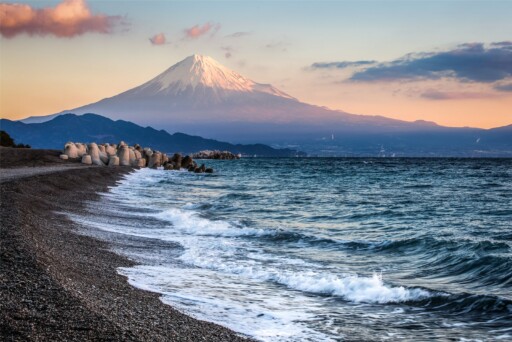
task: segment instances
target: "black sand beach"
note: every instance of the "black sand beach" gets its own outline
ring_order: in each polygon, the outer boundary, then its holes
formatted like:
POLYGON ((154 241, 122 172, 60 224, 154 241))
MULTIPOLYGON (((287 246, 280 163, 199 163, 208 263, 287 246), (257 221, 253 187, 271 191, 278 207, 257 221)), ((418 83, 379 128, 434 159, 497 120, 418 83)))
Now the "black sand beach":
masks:
POLYGON ((0 219, 0 340, 5 341, 73 341, 96 340, 123 341, 231 341, 246 340, 226 328, 189 317, 162 303, 158 295, 131 287, 123 276, 116 274, 116 267, 131 266, 132 262, 110 251, 107 243, 73 232, 76 228, 70 220, 57 212, 78 212, 83 209, 83 201, 96 198, 98 192, 104 191, 124 174, 130 172, 132 168, 89 167, 70 162, 61 162, 56 151, 1 149, 0 171, 3 175, 16 173, 13 168, 25 167, 24 177, 3 177, 0 187, 1 200, 0 219), (27 167, 33 167, 32 175, 26 173, 27 167))

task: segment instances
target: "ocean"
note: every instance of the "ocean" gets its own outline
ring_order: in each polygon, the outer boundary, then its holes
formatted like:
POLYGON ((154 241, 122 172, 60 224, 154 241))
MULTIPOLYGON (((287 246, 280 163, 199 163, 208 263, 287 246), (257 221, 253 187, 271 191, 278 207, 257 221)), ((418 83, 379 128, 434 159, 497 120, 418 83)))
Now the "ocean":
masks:
POLYGON ((160 293, 162 301, 196 318, 214 322, 261 341, 381 341, 385 340, 446 341, 512 341, 512 159, 297 158, 283 159, 206 160, 216 171, 212 174, 144 169, 134 171, 94 202, 89 202, 85 214, 69 216, 90 234, 111 241, 115 251, 137 262, 137 266, 118 269, 133 286, 160 293))

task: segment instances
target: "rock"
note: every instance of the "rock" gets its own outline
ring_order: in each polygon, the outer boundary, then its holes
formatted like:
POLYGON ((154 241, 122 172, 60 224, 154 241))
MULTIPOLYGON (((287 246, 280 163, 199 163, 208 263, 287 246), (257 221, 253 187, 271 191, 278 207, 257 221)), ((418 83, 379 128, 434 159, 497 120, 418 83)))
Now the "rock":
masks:
POLYGON ((188 168, 189 173, 190 172, 194 172, 196 167, 194 165, 190 165, 188 168))
POLYGON ((213 168, 206 168, 204 172, 207 173, 213 173, 213 168))
POLYGON ((82 157, 83 155, 88 153, 87 145, 80 143, 76 143, 75 145, 77 148, 78 157, 82 157))
POLYGON ((119 166, 119 164, 120 160, 118 156, 111 156, 109 157, 108 166, 119 166))
POLYGON ((78 158, 78 150, 75 144, 71 142, 69 142, 65 144, 64 152, 68 157, 69 158, 73 159, 78 158))
POLYGON ((130 166, 130 156, 129 149, 127 145, 122 145, 118 150, 117 155, 119 158, 119 164, 122 166, 130 166))
POLYGON ((204 150, 199 152, 192 154, 192 158, 197 159, 222 159, 229 160, 238 159, 241 157, 238 155, 236 155, 228 151, 220 151, 216 150, 212 151, 208 150, 204 150))
POLYGON ((164 170, 174 170, 174 165, 172 163, 168 163, 164 165, 164 170))
POLYGON ((203 164, 200 166, 201 172, 205 172, 206 169, 205 164, 203 164))
POLYGON ((103 164, 107 165, 109 161, 109 157, 106 152, 101 152, 101 149, 99 153, 100 160, 101 160, 103 164))
POLYGON ((182 165, 182 160, 183 158, 181 154, 177 153, 175 153, 172 158, 171 160, 175 163, 176 167, 177 170, 181 169, 182 165))
POLYGON ((188 169, 191 164, 193 163, 193 159, 189 156, 188 155, 184 157, 181 162, 181 167, 188 169))
POLYGON ((105 149, 108 156, 115 156, 117 152, 117 150, 114 144, 107 144, 106 148, 105 149))
POLYGON ((156 168, 161 166, 162 164, 162 153, 158 152, 155 152, 151 155, 149 160, 148 167, 152 168, 156 168))
POLYGON ((105 165, 100 158, 100 153, 98 145, 96 143, 93 143, 89 144, 89 155, 90 155, 92 160, 92 164, 101 166, 105 165))
POLYGON ((143 153, 143 157, 147 159, 149 162, 150 157, 152 156, 153 152, 150 148, 144 148, 143 153))
POLYGON ((137 160, 134 149, 130 147, 128 147, 129 151, 129 157, 130 165, 132 165, 136 164, 136 158, 137 160))
POLYGON ((68 160, 68 158, 69 158, 67 154, 62 154, 58 157, 60 157, 60 159, 64 160, 68 160))
POLYGON ((98 147, 101 153, 105 153, 106 155, 106 150, 105 145, 100 145, 102 144, 98 145, 98 147))
POLYGON ((90 155, 83 155, 82 158, 81 163, 88 165, 92 165, 92 159, 90 155))
POLYGON ((201 168, 197 167, 194 169, 194 173, 202 173, 203 172, 201 168))
POLYGON ((136 149, 134 151, 135 159, 137 159, 137 160, 142 158, 142 155, 140 151, 136 149))
POLYGON ((141 158, 137 160, 137 164, 136 166, 140 168, 142 168, 146 167, 146 160, 145 158, 141 158))

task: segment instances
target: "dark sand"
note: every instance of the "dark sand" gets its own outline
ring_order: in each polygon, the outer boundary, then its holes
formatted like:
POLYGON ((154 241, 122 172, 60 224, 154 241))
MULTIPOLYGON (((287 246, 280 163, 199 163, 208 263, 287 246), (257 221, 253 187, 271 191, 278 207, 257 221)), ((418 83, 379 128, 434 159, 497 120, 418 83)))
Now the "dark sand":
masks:
MULTIPOLYGON (((116 267, 131 266, 132 262, 110 251, 108 243, 75 233, 77 229, 72 222, 59 212, 80 212, 83 208, 83 201, 97 198, 97 192, 104 191, 124 174, 131 172, 131 168, 84 167, 76 169, 58 170, 47 173, 6 180, 0 184, 0 341, 74 341, 97 340, 120 341, 240 341, 245 340, 230 330, 212 323, 197 320, 179 312, 159 301, 159 295, 133 288, 127 283, 126 278, 116 273, 116 267)), ((2 149, 0 153, 0 172, 6 171, 5 167, 38 166, 53 166, 64 163, 45 152, 24 150, 22 154, 2 149)))

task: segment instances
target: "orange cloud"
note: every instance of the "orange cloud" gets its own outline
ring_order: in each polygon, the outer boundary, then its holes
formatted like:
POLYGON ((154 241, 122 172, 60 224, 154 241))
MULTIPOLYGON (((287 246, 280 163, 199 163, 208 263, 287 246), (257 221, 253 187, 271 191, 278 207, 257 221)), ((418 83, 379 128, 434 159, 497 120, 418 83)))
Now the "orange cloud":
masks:
POLYGON ((204 35, 210 32, 211 30, 211 35, 213 36, 220 28, 220 24, 218 24, 214 25, 210 23, 207 23, 202 26, 196 25, 190 28, 184 30, 185 33, 185 37, 194 39, 204 35))
POLYGON ((152 44, 155 45, 164 45, 166 42, 166 38, 164 34, 162 33, 160 33, 155 35, 149 39, 152 44))
POLYGON ((25 33, 31 35, 54 35, 58 37, 71 37, 83 34, 89 32, 106 33, 110 33, 114 26, 120 21, 120 17, 116 16, 109 16, 101 14, 92 14, 85 0, 64 0, 54 8, 48 8, 36 9, 28 5, 3 3, 0 4, 0 34, 4 37, 11 38, 19 34, 25 33))

